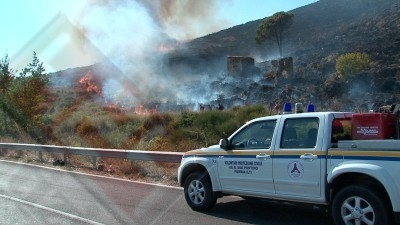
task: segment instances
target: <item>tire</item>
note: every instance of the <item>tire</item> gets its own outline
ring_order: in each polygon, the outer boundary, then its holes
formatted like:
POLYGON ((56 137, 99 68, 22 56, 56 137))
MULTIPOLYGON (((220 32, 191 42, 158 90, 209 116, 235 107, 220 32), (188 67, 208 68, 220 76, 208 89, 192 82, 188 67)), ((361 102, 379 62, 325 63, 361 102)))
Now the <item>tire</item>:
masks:
POLYGON ((187 204, 195 211, 206 211, 212 208, 216 204, 217 198, 214 194, 212 188, 210 181, 207 178, 204 173, 195 172, 189 175, 185 181, 184 186, 184 193, 187 204))
POLYGON ((390 217, 388 208, 384 198, 371 188, 365 186, 353 185, 344 188, 338 192, 333 201, 332 208, 332 215, 334 220, 337 225, 364 225, 368 224, 373 225, 389 225, 390 217))

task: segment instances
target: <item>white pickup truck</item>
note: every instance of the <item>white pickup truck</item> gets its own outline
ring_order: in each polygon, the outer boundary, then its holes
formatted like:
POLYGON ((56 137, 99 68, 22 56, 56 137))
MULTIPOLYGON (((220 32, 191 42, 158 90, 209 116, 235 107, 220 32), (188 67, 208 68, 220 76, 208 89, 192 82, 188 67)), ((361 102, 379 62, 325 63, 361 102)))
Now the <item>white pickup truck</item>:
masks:
POLYGON ((335 224, 353 224, 386 225, 400 222, 400 171, 399 104, 392 113, 375 112, 362 114, 343 112, 311 112, 276 115, 253 119, 241 127, 228 138, 220 140, 221 144, 187 152, 183 156, 178 172, 179 183, 184 189, 184 193, 187 203, 193 210, 202 211, 211 209, 216 203, 217 198, 227 195, 235 195, 250 198, 261 198, 324 205, 330 208, 335 224))

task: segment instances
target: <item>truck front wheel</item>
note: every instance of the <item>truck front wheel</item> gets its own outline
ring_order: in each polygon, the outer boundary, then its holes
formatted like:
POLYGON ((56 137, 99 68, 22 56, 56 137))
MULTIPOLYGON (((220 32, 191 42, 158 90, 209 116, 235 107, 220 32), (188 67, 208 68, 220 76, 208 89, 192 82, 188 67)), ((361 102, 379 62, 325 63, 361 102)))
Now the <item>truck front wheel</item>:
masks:
POLYGON ((186 201, 191 208, 196 211, 207 211, 215 205, 217 199, 213 192, 211 184, 207 178, 204 173, 195 172, 189 175, 185 181, 184 186, 184 193, 186 201))
POLYGON ((344 188, 338 192, 333 201, 332 206, 332 213, 334 221, 338 225, 389 225, 389 219, 388 208, 382 196, 372 189, 368 187, 356 185, 352 185, 344 188))

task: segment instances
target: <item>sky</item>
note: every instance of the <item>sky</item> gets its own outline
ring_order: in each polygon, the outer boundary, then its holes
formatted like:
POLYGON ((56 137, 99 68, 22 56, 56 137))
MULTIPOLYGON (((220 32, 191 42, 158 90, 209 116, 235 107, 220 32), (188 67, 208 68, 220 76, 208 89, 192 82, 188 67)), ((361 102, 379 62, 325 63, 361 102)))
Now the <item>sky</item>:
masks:
POLYGON ((0 19, 2 23, 0 49, 0 54, 9 57, 11 66, 17 71, 32 58, 32 51, 36 52, 49 72, 80 66, 89 65, 105 57, 119 56, 121 51, 128 50, 142 53, 134 57, 144 57, 147 52, 143 52, 137 49, 161 36, 166 35, 179 41, 189 40, 198 37, 237 25, 270 16, 279 11, 289 11, 317 1, 317 0, 203 0, 165 0, 159 1, 149 0, 11 0, 5 0, 0 9, 0 19), (128 49, 120 44, 130 42, 138 44, 128 49), (83 43, 82 37, 88 38, 90 45, 83 43), (91 57, 87 57, 86 55, 94 51, 91 57))

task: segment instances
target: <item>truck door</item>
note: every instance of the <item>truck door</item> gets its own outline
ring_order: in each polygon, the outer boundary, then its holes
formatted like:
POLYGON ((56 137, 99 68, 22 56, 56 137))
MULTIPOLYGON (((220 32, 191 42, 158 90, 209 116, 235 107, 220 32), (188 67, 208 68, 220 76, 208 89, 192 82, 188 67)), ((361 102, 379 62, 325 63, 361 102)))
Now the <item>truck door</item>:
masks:
POLYGON ((265 121, 254 122, 244 127, 239 131, 230 139, 231 145, 231 149, 223 152, 219 157, 218 166, 218 171, 220 184, 223 191, 230 192, 237 194, 244 194, 248 193, 262 195, 275 193, 272 176, 272 159, 271 157, 272 151, 270 150, 271 142, 275 128, 276 120, 269 120, 265 121))
POLYGON ((321 195, 321 160, 323 152, 319 148, 318 138, 322 138, 322 134, 318 133, 322 118, 316 117, 297 117, 295 118, 287 118, 280 125, 278 130, 282 130, 275 144, 275 149, 273 157, 273 175, 276 193, 277 195, 284 196, 290 195, 291 197, 296 196, 300 198, 305 197, 309 198, 312 197, 319 198, 321 195))

